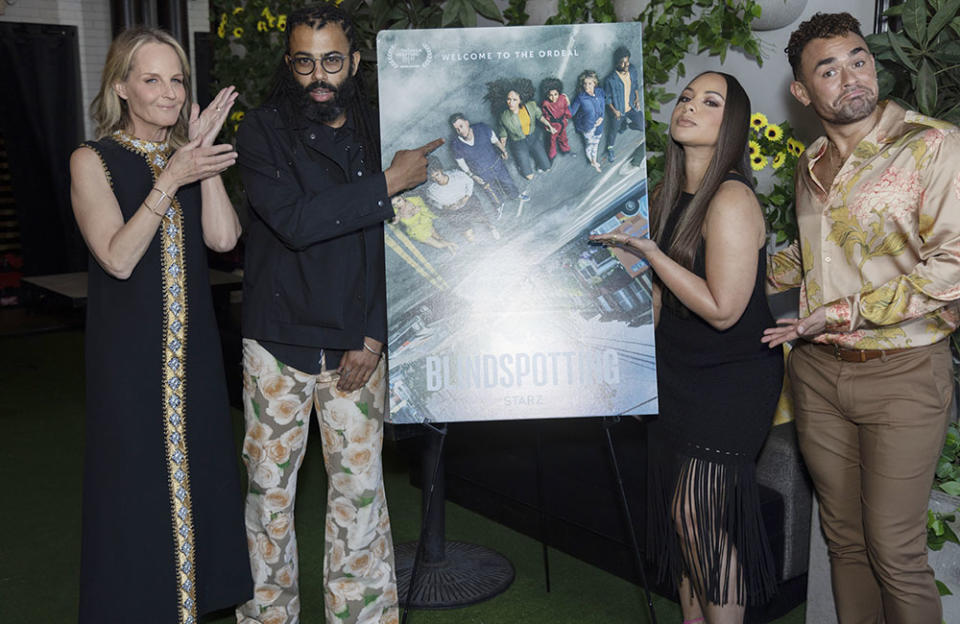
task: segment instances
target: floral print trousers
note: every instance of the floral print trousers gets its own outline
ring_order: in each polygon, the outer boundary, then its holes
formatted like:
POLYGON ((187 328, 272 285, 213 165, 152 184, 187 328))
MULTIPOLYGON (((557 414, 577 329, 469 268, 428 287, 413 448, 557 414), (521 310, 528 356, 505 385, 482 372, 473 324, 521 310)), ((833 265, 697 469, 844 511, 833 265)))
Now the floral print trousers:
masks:
POLYGON ((382 360, 365 386, 348 394, 337 390, 338 373, 324 369, 319 375, 306 374, 281 363, 254 340, 244 339, 243 391, 246 431, 242 453, 249 481, 245 510, 245 522, 255 591, 254 598, 236 609, 237 621, 242 624, 297 624, 299 620, 298 559, 294 523, 294 509, 297 473, 303 458, 312 408, 316 406, 328 481, 324 567, 325 621, 329 624, 396 624, 399 619, 393 548, 384 490, 381 457, 386 363, 382 360))

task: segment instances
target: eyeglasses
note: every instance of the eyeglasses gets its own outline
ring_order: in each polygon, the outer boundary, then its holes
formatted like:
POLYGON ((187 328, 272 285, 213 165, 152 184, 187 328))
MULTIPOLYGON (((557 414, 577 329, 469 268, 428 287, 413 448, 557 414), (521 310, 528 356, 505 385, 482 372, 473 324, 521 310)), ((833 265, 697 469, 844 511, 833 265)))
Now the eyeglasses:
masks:
POLYGON ((291 58, 291 64, 293 69, 297 74, 304 75, 309 75, 315 72, 317 60, 319 61, 324 71, 329 74, 334 74, 341 71, 347 57, 338 53, 331 52, 318 59, 307 55, 296 55, 291 58))

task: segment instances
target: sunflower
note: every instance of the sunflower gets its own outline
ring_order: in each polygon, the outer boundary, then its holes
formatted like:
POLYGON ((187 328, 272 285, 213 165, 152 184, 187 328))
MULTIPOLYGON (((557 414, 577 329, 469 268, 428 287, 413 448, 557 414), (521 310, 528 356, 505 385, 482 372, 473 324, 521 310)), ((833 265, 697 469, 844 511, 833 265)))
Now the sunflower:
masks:
POLYGON ((749 140, 748 145, 749 155, 751 158, 759 154, 761 150, 760 144, 753 140, 749 140))
POLYGON ((781 151, 776 154, 772 160, 771 165, 774 170, 779 169, 784 163, 787 157, 786 152, 781 151))
POLYGON ((800 142, 790 137, 787 142, 788 150, 799 157, 803 152, 806 147, 800 142))
POLYGON ((238 27, 233 30, 233 37, 238 38, 242 38, 244 30, 242 27, 238 27))
POLYGON ((751 167, 754 171, 759 171, 765 168, 769 160, 763 155, 758 154, 750 158, 751 167))
POLYGON ((765 136, 772 141, 779 141, 783 135, 783 131, 781 127, 773 123, 767 125, 765 132, 765 136))
POLYGON ((752 115, 750 119, 750 127, 755 130, 759 131, 766 127, 768 123, 768 121, 765 115, 761 113, 757 112, 752 115))

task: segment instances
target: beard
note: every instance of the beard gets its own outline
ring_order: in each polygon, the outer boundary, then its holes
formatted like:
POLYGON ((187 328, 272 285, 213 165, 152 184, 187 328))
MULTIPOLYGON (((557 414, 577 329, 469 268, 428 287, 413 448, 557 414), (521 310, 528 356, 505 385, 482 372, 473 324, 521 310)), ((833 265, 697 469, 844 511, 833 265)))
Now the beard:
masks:
POLYGON ((352 67, 348 63, 343 70, 348 72, 347 77, 339 86, 335 86, 325 81, 319 80, 304 86, 297 82, 290 70, 284 73, 284 90, 297 112, 308 119, 320 123, 326 123, 337 119, 345 112, 348 105, 356 92, 356 78, 352 73, 352 67), (330 91, 335 96, 331 100, 324 102, 315 102, 309 93, 318 87, 330 91))
POLYGON ((876 91, 864 86, 859 86, 865 93, 861 96, 846 100, 838 107, 833 109, 829 115, 822 115, 820 116, 834 124, 843 125, 854 123, 862 120, 868 117, 873 113, 877 106, 878 100, 878 96, 876 91))

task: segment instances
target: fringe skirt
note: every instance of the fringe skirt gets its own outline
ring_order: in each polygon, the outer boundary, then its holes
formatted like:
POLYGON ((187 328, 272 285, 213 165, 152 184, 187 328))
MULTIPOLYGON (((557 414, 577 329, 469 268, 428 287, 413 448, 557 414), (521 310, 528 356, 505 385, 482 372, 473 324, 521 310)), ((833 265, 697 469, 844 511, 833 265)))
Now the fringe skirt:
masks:
POLYGON ((647 555, 658 563, 660 582, 668 581, 675 590, 682 576, 686 576, 704 599, 712 603, 763 604, 774 594, 777 586, 775 567, 759 506, 755 458, 678 442, 657 429, 661 423, 654 423, 651 432, 650 447, 647 555))

